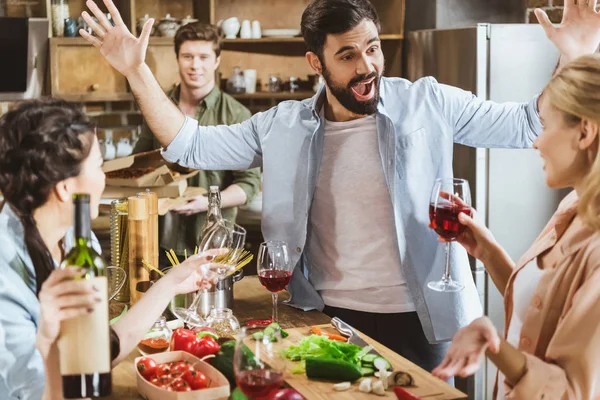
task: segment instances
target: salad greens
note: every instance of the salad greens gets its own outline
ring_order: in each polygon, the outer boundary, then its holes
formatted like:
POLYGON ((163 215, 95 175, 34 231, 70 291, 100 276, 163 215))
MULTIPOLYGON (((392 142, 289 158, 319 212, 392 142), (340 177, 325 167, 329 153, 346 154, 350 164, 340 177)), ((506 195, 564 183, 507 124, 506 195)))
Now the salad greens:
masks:
POLYGON ((298 345, 289 346, 284 352, 285 357, 293 361, 303 361, 309 358, 325 358, 345 361, 356 364, 360 361, 358 355, 363 349, 358 346, 353 344, 330 340, 324 336, 312 335, 302 339, 298 345))

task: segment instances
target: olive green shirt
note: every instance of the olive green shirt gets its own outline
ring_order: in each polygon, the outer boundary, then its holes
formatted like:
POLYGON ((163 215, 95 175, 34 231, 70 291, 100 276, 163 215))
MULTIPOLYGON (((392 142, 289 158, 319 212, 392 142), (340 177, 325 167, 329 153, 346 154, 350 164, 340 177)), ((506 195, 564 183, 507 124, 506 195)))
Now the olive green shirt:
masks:
MULTIPOLYGON (((159 219, 159 242, 161 249, 172 249, 178 254, 183 254, 185 249, 189 252, 193 252, 195 247, 200 243, 202 227, 206 218, 206 212, 188 216, 181 215, 174 212, 169 212, 159 219)), ((232 97, 215 87, 198 105, 195 116, 200 126, 229 125, 239 123, 251 117, 250 111, 232 97)), ((188 179, 188 186, 201 187, 208 190, 211 185, 218 185, 221 191, 233 184, 238 185, 246 194, 248 202, 260 191, 261 176, 259 167, 245 171, 222 171, 202 170, 196 175, 188 179)), ((137 153, 158 149, 162 147, 144 121, 141 134, 132 152, 137 153)), ((222 209, 223 218, 234 222, 237 215, 237 208, 222 209)), ((167 94, 174 103, 178 104, 180 93, 180 86, 178 85, 167 94)))

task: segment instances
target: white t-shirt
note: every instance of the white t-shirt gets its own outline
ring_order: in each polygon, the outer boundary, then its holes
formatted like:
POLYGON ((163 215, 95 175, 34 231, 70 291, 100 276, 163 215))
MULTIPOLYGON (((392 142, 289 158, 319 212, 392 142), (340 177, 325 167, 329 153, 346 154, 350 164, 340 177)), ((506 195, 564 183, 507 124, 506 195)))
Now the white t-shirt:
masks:
POLYGON ((382 313, 395 313, 415 311, 414 305, 402 274, 390 194, 385 181, 378 145, 375 115, 347 122, 325 122, 324 143, 321 167, 311 209, 307 245, 311 267, 310 280, 321 295, 326 305, 367 312, 382 313))
MULTIPOLYGON (((537 257, 526 265, 516 274, 513 285, 513 310, 507 335, 507 342, 517 348, 519 346, 521 330, 534 294, 544 271, 537 266, 537 257)), ((505 398, 504 384, 505 376, 499 372, 498 399, 505 398)))

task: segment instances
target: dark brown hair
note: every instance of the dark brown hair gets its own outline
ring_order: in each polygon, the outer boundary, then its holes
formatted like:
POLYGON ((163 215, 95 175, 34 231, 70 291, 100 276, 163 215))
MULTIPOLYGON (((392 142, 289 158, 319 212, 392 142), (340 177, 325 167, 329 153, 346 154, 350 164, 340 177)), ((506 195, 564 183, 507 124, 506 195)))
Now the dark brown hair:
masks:
POLYGON ((344 33, 352 29, 361 23, 365 19, 370 20, 376 25, 378 32, 380 29, 380 21, 377 12, 371 3, 367 0, 313 0, 306 8, 302 14, 301 25, 301 31, 305 42, 309 50, 317 55, 323 63, 323 48, 328 34, 335 34, 344 33))
POLYGON ((8 205, 19 215, 24 227, 24 234, 28 252, 34 266, 38 295, 43 283, 55 268, 51 254, 41 236, 33 216, 35 210, 47 202, 50 194, 58 183, 66 179, 79 175, 82 162, 89 156, 94 128, 78 105, 55 99, 22 101, 17 107, 0 118, 0 189, 8 205))
POLYGON ((193 22, 182 26, 177 31, 174 39, 175 51, 177 56, 179 56, 179 52, 182 45, 185 41, 208 41, 213 43, 213 50, 218 58, 222 48, 222 36, 220 31, 216 26, 200 22, 193 22))

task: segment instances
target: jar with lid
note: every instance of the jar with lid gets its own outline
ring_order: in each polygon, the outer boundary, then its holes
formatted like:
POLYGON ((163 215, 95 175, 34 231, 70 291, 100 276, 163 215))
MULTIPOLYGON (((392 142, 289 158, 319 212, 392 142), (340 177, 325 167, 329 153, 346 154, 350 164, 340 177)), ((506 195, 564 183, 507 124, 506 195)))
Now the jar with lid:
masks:
POLYGON ((233 70, 233 75, 228 78, 227 83, 227 92, 235 94, 244 93, 246 92, 246 88, 245 79, 239 66, 235 66, 233 70))
POLYGON ((239 333, 240 329, 240 325, 238 320, 233 314, 231 309, 225 308, 219 309, 213 308, 209 316, 207 317, 206 322, 209 327, 213 329, 220 338, 224 338, 235 339, 235 335, 239 333))
POLYGON ((138 348, 141 354, 145 356, 149 354, 154 354, 164 352, 169 350, 170 342, 172 331, 167 325, 165 316, 161 316, 138 344, 138 348))
POLYGON ((69 1, 67 0, 51 0, 52 18, 52 23, 53 35, 56 37, 63 37, 64 33, 65 19, 70 18, 69 1))

